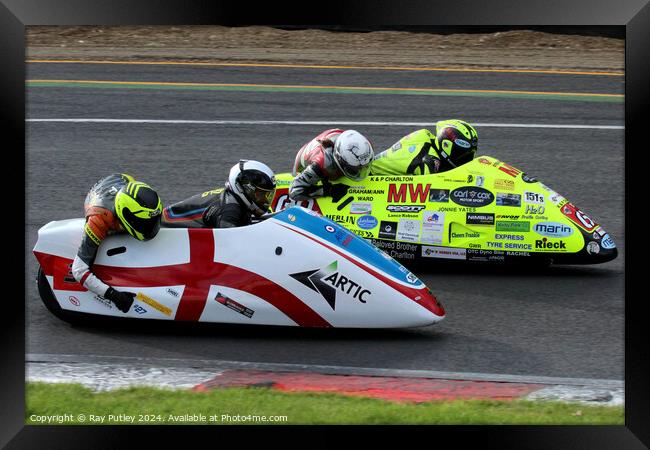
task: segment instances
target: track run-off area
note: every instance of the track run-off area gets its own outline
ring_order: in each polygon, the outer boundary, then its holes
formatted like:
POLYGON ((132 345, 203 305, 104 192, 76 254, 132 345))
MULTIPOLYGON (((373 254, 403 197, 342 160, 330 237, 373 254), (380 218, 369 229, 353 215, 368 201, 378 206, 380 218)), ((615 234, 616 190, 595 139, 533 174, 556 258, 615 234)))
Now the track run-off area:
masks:
POLYGON ((611 380, 623 380, 624 342, 624 74, 600 72, 540 71, 252 64, 117 62, 33 61, 27 63, 27 227, 26 269, 27 279, 27 353, 83 357, 108 357, 234 361, 264 364, 343 367, 352 368, 611 380), (324 129, 335 127, 354 128, 369 137, 378 153, 408 133, 446 118, 461 118, 476 126, 479 136, 479 155, 491 155, 538 178, 596 219, 610 234, 620 250, 617 260, 597 266, 552 266, 546 269, 444 265, 418 269, 416 273, 445 305, 448 317, 438 325, 417 329, 379 330, 329 330, 173 323, 96 327, 72 327, 51 315, 40 302, 35 282, 37 263, 31 252, 39 228, 50 221, 83 216, 83 198, 93 183, 110 172, 125 171, 157 188, 165 204, 223 185, 231 166, 241 158, 261 160, 278 173, 290 171, 297 149, 324 129))

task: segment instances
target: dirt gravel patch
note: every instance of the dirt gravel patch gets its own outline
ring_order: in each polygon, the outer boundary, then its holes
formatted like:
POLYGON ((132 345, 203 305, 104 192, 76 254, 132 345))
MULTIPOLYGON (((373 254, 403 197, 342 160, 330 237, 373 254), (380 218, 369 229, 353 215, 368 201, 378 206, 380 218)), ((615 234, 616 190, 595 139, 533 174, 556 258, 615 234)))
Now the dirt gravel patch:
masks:
POLYGON ((191 61, 233 63, 256 63, 379 66, 513 69, 570 70, 621 72, 624 68, 624 39, 603 37, 551 34, 537 31, 511 31, 486 34, 455 34, 447 35, 393 31, 357 32, 339 32, 320 30, 284 30, 270 27, 176 26, 28 26, 26 30, 28 59, 47 59, 177 61, 191 61))

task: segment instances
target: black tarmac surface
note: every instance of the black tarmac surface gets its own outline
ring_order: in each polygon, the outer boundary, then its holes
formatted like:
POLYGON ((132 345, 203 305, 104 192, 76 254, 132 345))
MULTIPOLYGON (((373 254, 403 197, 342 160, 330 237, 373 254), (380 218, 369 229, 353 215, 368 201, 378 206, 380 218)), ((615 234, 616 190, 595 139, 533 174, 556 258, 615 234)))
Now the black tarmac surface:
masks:
MULTIPOLYGON (((612 379, 623 379, 624 321, 624 130, 478 127, 480 153, 494 156, 537 177, 603 224, 620 249, 618 259, 598 266, 558 266, 542 269, 446 267, 416 272, 445 305, 448 317, 436 326, 419 329, 376 331, 352 330, 308 330, 266 327, 171 324, 119 327, 72 327, 51 315, 41 303, 35 286, 36 261, 31 253, 39 227, 50 221, 82 216, 85 193, 96 180, 112 172, 125 171, 157 188, 166 204, 222 184, 230 167, 241 158, 260 159, 279 172, 289 171, 297 149, 329 125, 219 125, 28 122, 27 127, 27 197, 26 252, 27 352, 91 355, 112 355, 248 361, 612 379)), ((27 119, 60 118, 426 122, 459 117, 475 123, 623 125, 624 103, 436 96, 244 92, 28 87, 27 119)), ((247 68, 65 64, 28 64, 28 79, 95 79, 106 80, 335 85, 622 93, 623 77, 470 73, 247 68)), ((371 139, 379 152, 415 128, 399 126, 354 126, 371 139)))

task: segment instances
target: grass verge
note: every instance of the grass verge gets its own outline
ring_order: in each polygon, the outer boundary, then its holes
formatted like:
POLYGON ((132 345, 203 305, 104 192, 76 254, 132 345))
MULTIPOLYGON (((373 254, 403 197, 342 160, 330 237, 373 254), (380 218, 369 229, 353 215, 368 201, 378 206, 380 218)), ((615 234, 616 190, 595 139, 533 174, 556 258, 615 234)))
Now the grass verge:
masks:
POLYGON ((596 406, 555 402, 473 400, 469 401, 445 401, 411 404, 334 394, 281 392, 267 388, 231 388, 200 392, 143 387, 134 387, 104 392, 95 392, 79 384, 54 384, 31 382, 26 385, 26 424, 289 424, 579 424, 624 425, 624 410, 622 406, 596 406), (286 420, 279 419, 278 416, 286 416, 286 420))

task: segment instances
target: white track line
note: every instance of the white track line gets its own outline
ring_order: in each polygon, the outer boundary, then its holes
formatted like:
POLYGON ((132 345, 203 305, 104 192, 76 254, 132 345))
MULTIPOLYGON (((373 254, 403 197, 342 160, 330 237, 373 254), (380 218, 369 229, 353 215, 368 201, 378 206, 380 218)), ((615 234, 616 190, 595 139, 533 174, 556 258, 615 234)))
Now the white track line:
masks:
MULTIPOLYGON (((38 123, 111 123, 138 124, 174 124, 197 125, 311 125, 334 126, 346 125, 361 126, 405 126, 422 127, 435 125, 435 123, 423 122, 369 122, 347 121, 281 121, 259 120, 176 120, 154 119, 115 119, 93 118, 35 118, 26 120, 27 122, 38 123)), ((600 129, 604 130, 625 129, 623 125, 598 125, 576 124, 532 124, 510 123, 473 123, 477 127, 518 128, 544 128, 567 129, 600 129)))

